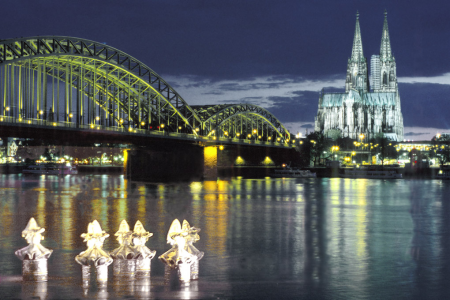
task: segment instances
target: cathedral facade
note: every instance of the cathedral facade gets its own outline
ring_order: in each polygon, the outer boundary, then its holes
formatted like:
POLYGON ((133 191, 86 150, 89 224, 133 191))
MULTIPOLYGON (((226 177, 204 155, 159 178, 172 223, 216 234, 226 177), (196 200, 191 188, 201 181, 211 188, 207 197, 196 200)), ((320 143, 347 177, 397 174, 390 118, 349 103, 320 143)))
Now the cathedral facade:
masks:
POLYGON ((340 131, 342 137, 357 138, 362 134, 367 138, 371 138, 377 135, 382 134, 392 140, 403 141, 403 124, 396 72, 396 61, 392 54, 388 28, 387 13, 385 12, 384 22, 379 55, 373 55, 370 62, 371 75, 369 81, 367 60, 364 56, 359 21, 359 14, 357 14, 355 31, 351 56, 348 61, 344 93, 326 93, 322 91, 320 95, 317 115, 315 119, 315 131, 323 132, 326 136, 330 131, 340 131))

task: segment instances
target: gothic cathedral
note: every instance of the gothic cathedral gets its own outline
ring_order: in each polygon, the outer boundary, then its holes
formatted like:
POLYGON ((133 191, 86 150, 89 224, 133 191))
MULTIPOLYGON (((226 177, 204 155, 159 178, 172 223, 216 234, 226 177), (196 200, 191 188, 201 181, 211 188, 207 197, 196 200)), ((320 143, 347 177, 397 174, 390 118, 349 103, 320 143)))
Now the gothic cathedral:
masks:
POLYGON ((319 99, 318 111, 315 120, 315 131, 323 132, 326 136, 330 130, 339 130, 342 137, 356 138, 363 133, 367 139, 382 133, 391 140, 403 141, 403 120, 398 89, 395 59, 392 54, 389 36, 387 17, 386 11, 385 13, 380 51, 380 55, 373 55, 370 64, 371 71, 370 84, 369 80, 367 59, 364 57, 361 36, 358 12, 356 19, 356 25, 351 56, 348 60, 345 88, 345 93, 327 93, 321 92, 319 99))

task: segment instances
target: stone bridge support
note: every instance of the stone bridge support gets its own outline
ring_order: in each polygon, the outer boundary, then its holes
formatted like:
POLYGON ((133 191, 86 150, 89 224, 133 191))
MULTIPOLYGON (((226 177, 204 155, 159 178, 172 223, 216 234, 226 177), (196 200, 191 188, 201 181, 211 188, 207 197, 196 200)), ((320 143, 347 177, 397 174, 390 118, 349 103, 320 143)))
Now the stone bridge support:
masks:
POLYGON ((125 156, 125 172, 127 177, 133 180, 152 181, 156 182, 165 181, 215 180, 219 177, 241 176, 248 177, 260 177, 269 176, 273 168, 290 163, 295 164, 300 157, 298 152, 291 148, 282 148, 236 145, 214 145, 202 146, 190 144, 162 144, 157 146, 139 149, 127 150, 125 156))

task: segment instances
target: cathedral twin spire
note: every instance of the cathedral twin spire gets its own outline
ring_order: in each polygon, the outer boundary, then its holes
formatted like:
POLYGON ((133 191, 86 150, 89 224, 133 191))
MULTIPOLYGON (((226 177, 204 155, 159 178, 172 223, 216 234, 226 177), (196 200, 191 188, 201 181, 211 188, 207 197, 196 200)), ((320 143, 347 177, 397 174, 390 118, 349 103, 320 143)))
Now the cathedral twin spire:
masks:
POLYGON ((362 59, 364 59, 362 43, 360 28, 359 21, 359 14, 357 11, 356 18, 356 22, 354 38, 353 43, 351 59, 353 61, 359 61, 362 59))
MULTIPOLYGON (((351 57, 348 62, 346 86, 346 93, 351 89, 355 89, 361 92, 368 92, 370 89, 368 78, 368 70, 367 61, 363 53, 363 49, 359 19, 359 12, 356 13, 356 22, 351 57)), ((383 31, 382 36, 380 50, 379 60, 381 64, 385 65, 390 62, 394 61, 392 54, 390 43, 386 9, 384 15, 383 31)), ((391 72, 395 77, 395 70, 388 70, 384 67, 384 72, 388 74, 384 76, 388 77, 391 72)), ((389 87, 389 82, 385 84, 389 87)), ((395 68, 395 64, 391 67, 395 68)), ((380 75, 381 79, 384 75, 380 75)))
POLYGON ((387 19, 387 13, 385 9, 384 18, 383 31, 382 36, 380 50, 380 59, 383 61, 392 60, 392 54, 389 36, 388 24, 387 19))

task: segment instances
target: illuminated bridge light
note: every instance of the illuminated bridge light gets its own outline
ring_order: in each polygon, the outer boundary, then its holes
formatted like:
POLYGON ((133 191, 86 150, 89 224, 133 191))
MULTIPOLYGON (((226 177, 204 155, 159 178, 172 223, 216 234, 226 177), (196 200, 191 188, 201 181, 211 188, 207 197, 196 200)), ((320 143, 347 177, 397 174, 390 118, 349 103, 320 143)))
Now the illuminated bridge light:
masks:
MULTIPOLYGON (((0 40, 0 48, 5 49, 4 55, 8 58, 8 67, 22 70, 29 73, 23 80, 28 81, 41 75, 55 78, 51 82, 41 81, 37 87, 35 82, 15 81, 10 72, 6 75, 5 81, 0 81, 0 89, 14 89, 24 93, 13 93, 8 97, 11 104, 3 106, 5 114, 0 121, 17 122, 40 119, 39 126, 69 126, 73 128, 111 129, 121 131, 126 134, 132 132, 139 132, 139 128, 148 125, 148 129, 159 129, 169 133, 182 131, 189 133, 179 138, 190 139, 198 139, 200 131, 207 136, 246 138, 250 134, 256 139, 275 140, 278 135, 284 143, 292 138, 288 130, 272 113, 257 105, 247 104, 189 105, 167 82, 139 60, 119 50, 98 42, 64 36, 50 36, 0 40), (36 90, 50 89, 53 94, 59 90, 63 96, 60 105, 52 105, 51 109, 46 112, 46 102, 35 103, 30 91, 19 86, 24 84, 30 86, 34 84, 36 90), (22 107, 34 107, 22 120, 8 117, 6 113, 22 107), (75 89, 92 85, 92 93, 83 93, 83 97, 68 97, 75 89), (77 70, 77 76, 64 76, 67 69, 77 70), (8 45, 15 45, 14 50, 8 45), (101 126, 97 122, 105 122, 101 126), (59 45, 66 45, 64 49, 59 45)), ((156 134, 147 130, 144 134, 156 134)), ((11 117, 19 116, 19 112, 11 117)))

